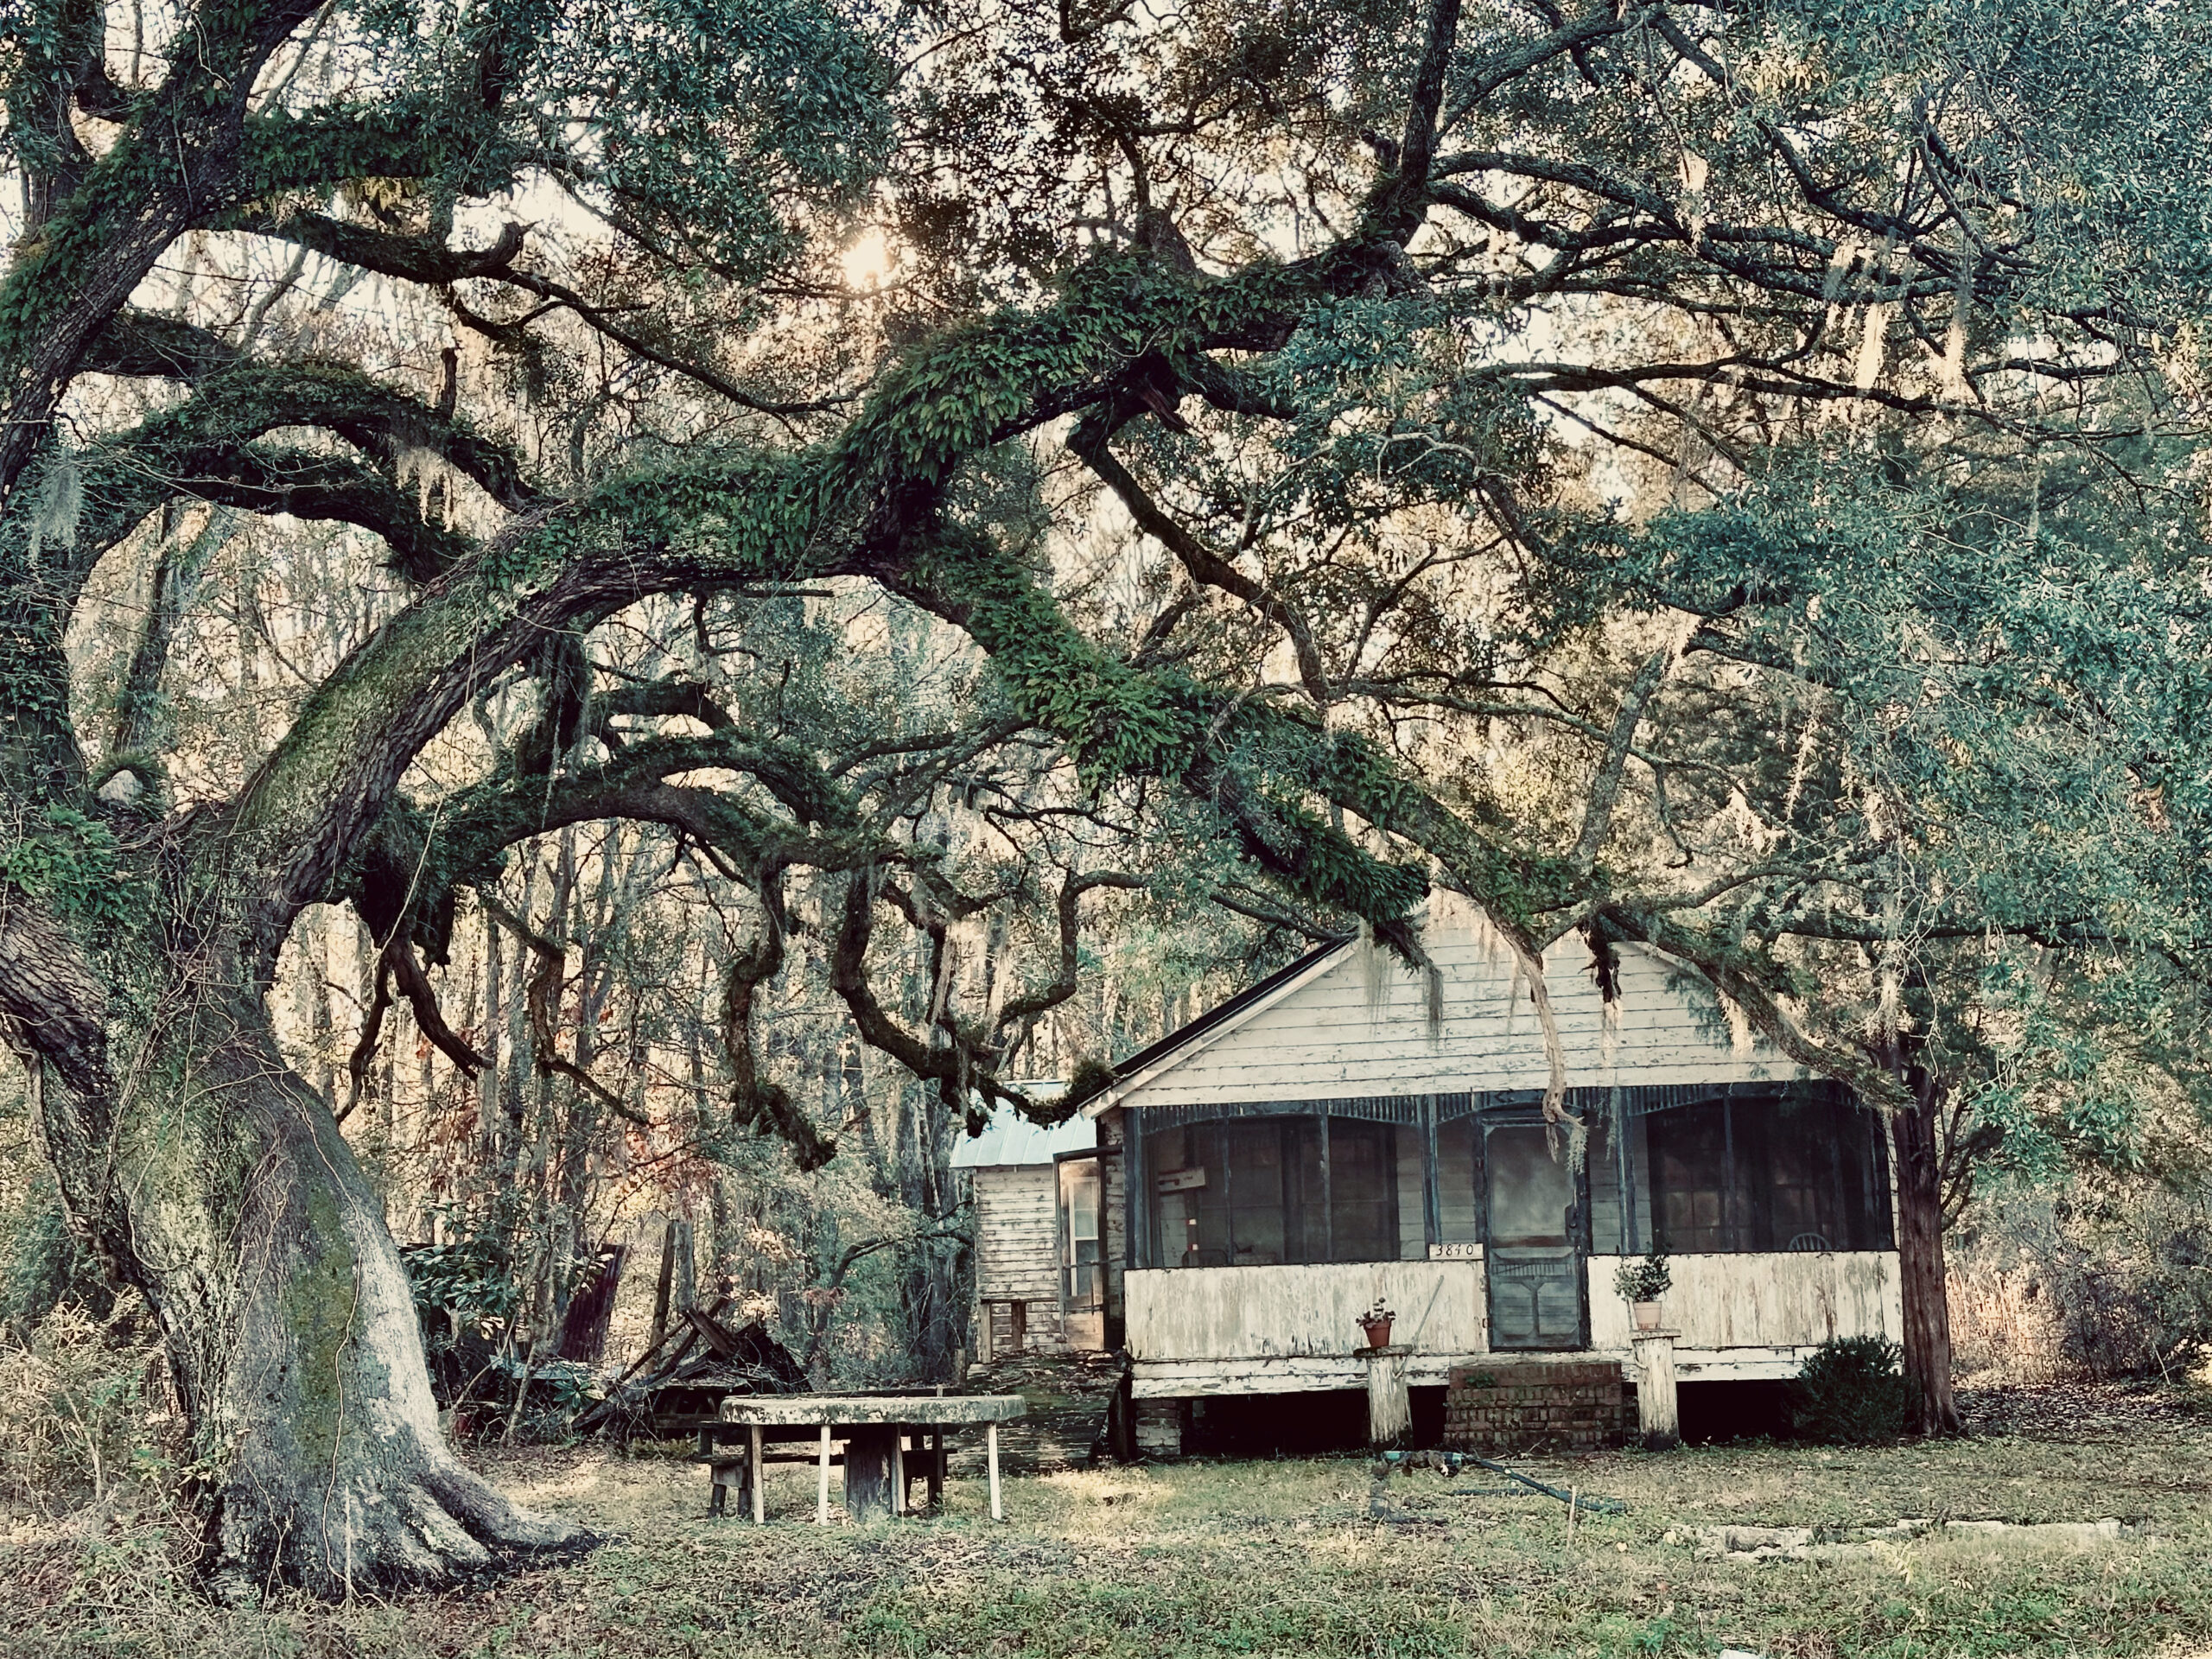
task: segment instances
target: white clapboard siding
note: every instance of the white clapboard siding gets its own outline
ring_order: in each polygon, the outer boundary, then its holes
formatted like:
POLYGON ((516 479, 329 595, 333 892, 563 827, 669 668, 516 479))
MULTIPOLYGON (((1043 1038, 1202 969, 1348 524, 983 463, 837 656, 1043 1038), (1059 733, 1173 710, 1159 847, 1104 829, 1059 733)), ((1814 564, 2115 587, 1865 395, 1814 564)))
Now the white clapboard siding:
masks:
POLYGON ((1058 1303, 1058 1234, 1056 1170, 1052 1165, 982 1167, 976 1170, 977 1297, 983 1301, 1015 1300, 1058 1303))
POLYGON ((1478 1354, 1488 1348, 1481 1264, 1465 1262, 1402 1262, 1349 1264, 1134 1270, 1125 1275, 1128 1344, 1133 1357, 1146 1362, 1300 1357, 1348 1357, 1365 1343, 1358 1319, 1379 1297, 1395 1313, 1392 1343, 1410 1344, 1418 1354, 1478 1354))
MULTIPOLYGON (((1544 1088, 1551 1076, 1527 981, 1492 930, 1478 918, 1439 918, 1425 931, 1425 945, 1444 975, 1443 1021, 1432 1036, 1421 980, 1386 952, 1346 948, 1311 976, 1254 1012, 1169 1055, 1146 1074, 1130 1078, 1115 1097, 1128 1105, 1166 1105, 1544 1088)), ((1591 976, 1591 951, 1573 935, 1547 954, 1546 981, 1566 1052, 1568 1087, 1773 1081, 1801 1075, 1795 1065, 1752 1036, 1739 1016, 1732 1020, 1701 979, 1645 946, 1619 946, 1620 997, 1607 1007, 1591 976)))
MULTIPOLYGON (((1678 1332, 1677 1346, 1692 1350, 1810 1347, 1837 1337, 1878 1336, 1897 1341, 1902 1338, 1901 1289, 1895 1252, 1795 1252, 1670 1256, 1672 1283, 1662 1300, 1662 1323, 1678 1332)), ((1593 1256, 1587 1262, 1593 1348, 1628 1348, 1631 1337, 1631 1315, 1611 1283, 1621 1257, 1593 1256)))

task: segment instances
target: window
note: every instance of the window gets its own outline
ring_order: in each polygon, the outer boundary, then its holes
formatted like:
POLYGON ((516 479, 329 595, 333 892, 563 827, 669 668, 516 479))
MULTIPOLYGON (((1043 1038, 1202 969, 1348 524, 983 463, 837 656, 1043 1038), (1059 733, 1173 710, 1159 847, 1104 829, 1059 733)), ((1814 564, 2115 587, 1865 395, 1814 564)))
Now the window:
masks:
POLYGON ((1063 1294, 1070 1312, 1098 1312, 1103 1306, 1100 1166, 1095 1158, 1065 1160, 1058 1165, 1063 1260, 1063 1294))
MULTIPOLYGON (((1399 1130, 1395 1125, 1290 1113, 1147 1130, 1143 1154, 1152 1192, 1151 1262, 1160 1267, 1262 1266, 1397 1259, 1402 1252, 1399 1130), (1326 1170, 1321 1153, 1325 1126, 1326 1170)), ((1414 1231, 1419 1234, 1418 1131, 1407 1130, 1414 1154, 1414 1231)))
POLYGON ((1679 1107, 1655 1114, 1647 1120, 1654 1248, 1673 1254, 1883 1249, 1891 1248, 1886 1173, 1872 1116, 1842 1101, 1719 1101, 1679 1107))

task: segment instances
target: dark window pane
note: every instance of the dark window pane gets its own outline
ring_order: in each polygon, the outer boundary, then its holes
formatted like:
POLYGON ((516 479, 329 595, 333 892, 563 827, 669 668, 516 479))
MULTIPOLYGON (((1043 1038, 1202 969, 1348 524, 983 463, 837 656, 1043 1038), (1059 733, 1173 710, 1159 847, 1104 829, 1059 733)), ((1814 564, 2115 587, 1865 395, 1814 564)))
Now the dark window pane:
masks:
POLYGON ((1395 1260, 1400 1252, 1395 1127, 1343 1118, 1329 1121, 1332 1256, 1338 1262, 1395 1260))
POLYGON ((1655 1249, 1668 1254, 1720 1253, 1751 1249, 1730 1213, 1729 1193, 1734 1173, 1730 1169, 1730 1128, 1726 1102, 1712 1102, 1675 1108, 1653 1116, 1649 1127, 1655 1215, 1655 1249))
POLYGON ((1477 1243, 1482 1240, 1479 1182, 1481 1178, 1478 1119, 1469 1115, 1440 1125, 1438 1131, 1440 1240, 1446 1244, 1477 1243))
POLYGON ((1878 1249, 1891 1248, 1886 1169, 1873 1116, 1844 1101, 1753 1100, 1703 1103, 1662 1111, 1647 1119, 1655 1249, 1671 1253, 1878 1249))

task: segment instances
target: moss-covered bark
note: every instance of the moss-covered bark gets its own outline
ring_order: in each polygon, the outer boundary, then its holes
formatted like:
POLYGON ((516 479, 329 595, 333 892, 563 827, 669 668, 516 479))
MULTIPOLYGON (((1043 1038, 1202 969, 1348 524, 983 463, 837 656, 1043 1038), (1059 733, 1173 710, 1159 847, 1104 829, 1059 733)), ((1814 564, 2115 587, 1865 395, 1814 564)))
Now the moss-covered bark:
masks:
POLYGON ((411 1291, 377 1204, 321 1098, 282 1062, 257 984, 231 951, 181 958, 134 945, 109 951, 99 1012, 105 1040, 101 1061, 69 1075, 48 1066, 41 1095, 42 1124, 71 1211, 122 1276, 143 1289, 160 1322, 191 1429, 207 1524, 205 1564, 219 1594, 243 1598, 279 1581, 334 1597, 402 1583, 437 1582, 512 1552, 558 1548, 577 1541, 569 1525, 518 1510, 460 1464, 443 1434, 429 1389, 411 1291))

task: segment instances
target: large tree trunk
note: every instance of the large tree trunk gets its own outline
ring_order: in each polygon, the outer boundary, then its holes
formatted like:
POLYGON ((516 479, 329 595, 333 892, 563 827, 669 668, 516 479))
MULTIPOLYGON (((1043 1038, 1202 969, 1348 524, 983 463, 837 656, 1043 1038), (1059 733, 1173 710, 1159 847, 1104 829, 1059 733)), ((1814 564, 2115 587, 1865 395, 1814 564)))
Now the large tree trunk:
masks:
POLYGON ((1912 1075, 1912 1103, 1891 1113, 1891 1135, 1896 1168, 1897 1236, 1900 1266, 1905 1375, 1912 1384, 1912 1428, 1922 1434, 1954 1434, 1963 1428, 1953 1395, 1952 1358, 1943 1244, 1942 1162, 1938 1125, 1939 1084, 1923 1074, 1912 1075))
POLYGON ((568 1523, 519 1510, 460 1464, 442 1433, 430 1390, 410 1285, 376 1201, 324 1102, 281 1060, 265 1013, 265 988, 225 961, 192 962, 149 997, 109 996, 107 1065, 98 1071, 38 1064, 42 1122, 69 1206, 125 1277, 143 1289, 162 1325, 204 1478, 208 1573, 219 1595, 239 1599, 279 1581, 333 1597, 383 1586, 439 1582, 511 1552, 561 1548, 581 1541, 568 1523))

